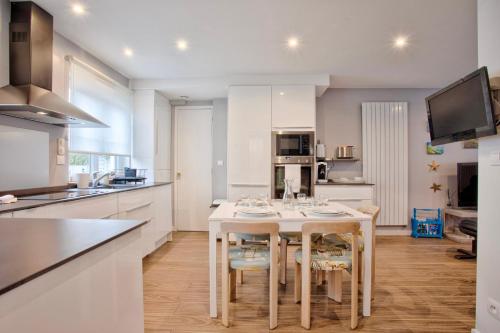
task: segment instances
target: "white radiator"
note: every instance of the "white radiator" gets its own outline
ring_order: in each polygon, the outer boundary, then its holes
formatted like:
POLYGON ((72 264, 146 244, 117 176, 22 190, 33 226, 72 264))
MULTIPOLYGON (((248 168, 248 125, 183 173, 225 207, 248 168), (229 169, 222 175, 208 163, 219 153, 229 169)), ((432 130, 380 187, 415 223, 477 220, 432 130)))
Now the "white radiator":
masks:
POLYGON ((376 225, 391 226, 408 225, 408 104, 404 102, 370 102, 362 104, 363 164, 363 175, 367 182, 374 183, 374 203, 382 209, 376 225))

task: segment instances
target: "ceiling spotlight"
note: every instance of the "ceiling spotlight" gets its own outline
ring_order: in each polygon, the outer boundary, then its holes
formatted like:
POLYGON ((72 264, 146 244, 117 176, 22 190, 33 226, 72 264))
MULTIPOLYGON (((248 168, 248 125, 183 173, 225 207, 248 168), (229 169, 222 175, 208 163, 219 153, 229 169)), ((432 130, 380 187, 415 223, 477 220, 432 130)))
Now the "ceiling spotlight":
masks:
POLYGON ((188 49, 188 43, 187 41, 183 39, 178 39, 176 43, 177 49, 181 51, 184 51, 188 49))
POLYGON ((40 111, 35 112, 39 115, 47 115, 47 112, 41 111, 40 111))
POLYGON ((399 36, 394 40, 393 45, 395 48, 402 49, 408 46, 408 37, 404 36, 399 36))
POLYGON ((280 96, 284 96, 286 94, 282 91, 280 92, 279 93, 280 96))
POLYGON ((133 50, 129 48, 125 48, 123 51, 125 56, 130 57, 134 56, 133 55, 133 50))
POLYGON ((287 39, 287 44, 290 49, 296 49, 299 45, 300 43, 298 38, 296 37, 291 37, 287 39))
POLYGON ((72 5, 72 10, 75 14, 80 15, 86 14, 85 13, 86 11, 84 6, 83 5, 79 3, 76 3, 72 5))

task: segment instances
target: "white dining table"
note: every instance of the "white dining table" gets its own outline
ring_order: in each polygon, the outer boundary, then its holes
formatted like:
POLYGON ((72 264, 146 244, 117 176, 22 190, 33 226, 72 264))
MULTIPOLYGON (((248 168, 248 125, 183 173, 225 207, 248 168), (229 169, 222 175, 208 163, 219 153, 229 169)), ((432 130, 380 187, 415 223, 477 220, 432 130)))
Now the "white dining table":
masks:
POLYGON ((308 212, 307 209, 285 209, 280 200, 274 200, 271 203, 277 213, 274 215, 263 217, 251 217, 237 212, 238 206, 233 202, 223 202, 209 217, 209 269, 210 291, 210 317, 217 318, 217 240, 220 230, 222 222, 231 222, 240 221, 253 222, 266 221, 279 223, 279 232, 301 232, 302 225, 309 222, 334 221, 350 222, 355 221, 359 222, 364 236, 363 267, 362 290, 363 288, 363 316, 370 316, 371 311, 372 249, 372 227, 371 216, 367 215, 338 202, 328 202, 329 208, 344 212, 348 214, 336 216, 320 216, 308 212))

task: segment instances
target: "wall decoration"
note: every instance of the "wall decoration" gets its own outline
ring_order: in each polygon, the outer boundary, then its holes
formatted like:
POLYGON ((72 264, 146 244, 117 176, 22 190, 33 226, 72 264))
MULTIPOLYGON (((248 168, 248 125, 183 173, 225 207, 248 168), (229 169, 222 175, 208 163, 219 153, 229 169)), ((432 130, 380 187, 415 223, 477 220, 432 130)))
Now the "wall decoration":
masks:
POLYGON ((437 162, 433 160, 431 164, 428 164, 429 169, 430 173, 432 171, 436 171, 437 173, 437 171, 440 166, 440 164, 436 163, 437 162))
POLYGON ((427 142, 426 146, 427 154, 430 155, 442 155, 444 152, 444 147, 442 146, 433 146, 432 147, 431 142, 427 142))
POLYGON ((466 149, 478 149, 478 140, 476 139, 472 139, 463 142, 463 148, 466 149))
POLYGON ((435 194, 437 191, 441 191, 442 189, 441 190, 442 185, 440 184, 433 183, 431 187, 429 188, 432 189, 434 192, 435 194))

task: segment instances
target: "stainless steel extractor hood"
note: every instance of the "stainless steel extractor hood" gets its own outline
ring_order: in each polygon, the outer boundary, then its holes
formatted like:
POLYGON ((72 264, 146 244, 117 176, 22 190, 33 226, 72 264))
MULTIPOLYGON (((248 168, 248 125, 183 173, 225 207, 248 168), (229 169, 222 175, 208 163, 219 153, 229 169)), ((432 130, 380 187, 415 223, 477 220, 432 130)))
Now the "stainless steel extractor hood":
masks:
POLYGON ((108 127, 108 126, 52 92, 53 25, 53 17, 33 2, 11 2, 11 17, 9 38, 10 68, 10 85, 0 88, 0 115, 6 115, 54 125, 77 127, 108 127))

